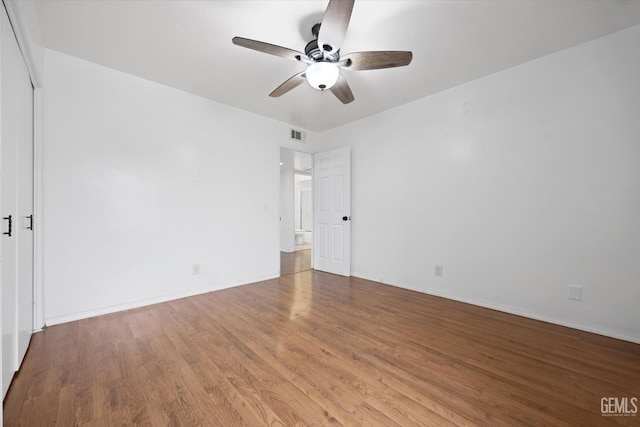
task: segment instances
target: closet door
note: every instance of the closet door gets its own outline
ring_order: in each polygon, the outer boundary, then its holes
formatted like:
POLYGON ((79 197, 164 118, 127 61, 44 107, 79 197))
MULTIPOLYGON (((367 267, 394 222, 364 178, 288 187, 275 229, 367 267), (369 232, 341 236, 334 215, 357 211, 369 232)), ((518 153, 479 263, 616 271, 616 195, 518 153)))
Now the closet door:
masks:
POLYGON ((0 70, 1 86, 0 91, 1 112, 0 133, 0 210, 2 214, 1 240, 2 296, 2 366, 3 398, 6 393, 16 368, 17 362, 17 241, 15 230, 17 219, 16 211, 17 205, 17 131, 18 109, 9 107, 17 98, 17 87, 12 84, 18 71, 14 59, 16 47, 10 41, 13 37, 12 30, 3 7, 2 12, 2 36, 0 70))
POLYGON ((18 370, 27 348, 33 329, 33 232, 30 228, 33 205, 33 91, 27 70, 4 8, 0 8, 1 21, 0 68, 0 210, 2 218, 1 232, 0 259, 2 294, 2 386, 4 398, 14 374, 18 370))
POLYGON ((20 366, 27 350, 33 330, 33 207, 33 187, 34 183, 33 156, 33 89, 26 66, 20 56, 18 64, 18 71, 16 84, 18 93, 17 106, 18 111, 17 134, 17 152, 18 156, 17 185, 17 206, 16 210, 17 220, 16 229, 18 262, 17 267, 17 315, 18 350, 16 370, 20 366))

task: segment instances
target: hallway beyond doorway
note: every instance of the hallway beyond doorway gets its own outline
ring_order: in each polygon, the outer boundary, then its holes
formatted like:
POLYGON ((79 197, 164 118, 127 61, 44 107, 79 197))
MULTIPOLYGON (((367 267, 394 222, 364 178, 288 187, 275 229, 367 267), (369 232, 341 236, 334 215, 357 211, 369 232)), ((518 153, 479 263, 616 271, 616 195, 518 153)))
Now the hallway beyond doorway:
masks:
POLYGON ((294 251, 299 251, 310 250, 312 245, 310 244, 312 243, 305 243, 299 245, 297 244, 296 243, 294 251))
POLYGON ((281 267, 280 272, 281 276, 297 273, 311 269, 311 252, 310 248, 305 250, 299 250, 292 252, 280 252, 281 256, 281 267))

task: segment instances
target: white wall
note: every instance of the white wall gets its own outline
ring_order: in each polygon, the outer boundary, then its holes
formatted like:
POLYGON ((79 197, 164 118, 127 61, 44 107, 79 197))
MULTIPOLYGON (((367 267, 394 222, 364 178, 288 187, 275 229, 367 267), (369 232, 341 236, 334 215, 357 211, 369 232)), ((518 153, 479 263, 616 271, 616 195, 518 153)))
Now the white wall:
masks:
POLYGON ((347 145, 352 146, 352 274, 390 284, 509 311, 640 342, 640 225, 640 26, 513 68, 319 135, 316 151, 347 145), (568 284, 583 285, 583 302, 568 301, 568 284), (434 277, 434 265, 444 265, 444 277, 434 277))
POLYGON ((287 125, 46 49, 44 140, 44 255, 45 319, 51 324, 161 300, 276 277, 279 273, 278 221, 279 151, 287 142, 289 129, 287 125), (201 264, 202 275, 192 275, 192 264, 201 264))

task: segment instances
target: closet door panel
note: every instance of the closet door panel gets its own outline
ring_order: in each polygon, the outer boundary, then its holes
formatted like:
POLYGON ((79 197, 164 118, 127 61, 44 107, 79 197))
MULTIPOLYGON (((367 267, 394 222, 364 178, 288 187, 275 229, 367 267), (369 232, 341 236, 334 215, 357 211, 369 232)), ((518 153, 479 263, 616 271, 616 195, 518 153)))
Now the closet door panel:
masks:
POLYGON ((33 328, 33 233, 31 229, 31 217, 33 210, 33 90, 27 69, 3 6, 0 11, 0 113, 0 210, 2 218, 0 241, 0 259, 2 295, 2 386, 4 398, 15 372, 19 368, 29 343, 33 328), (11 231, 9 234, 9 222, 11 222, 11 231))
POLYGON ((18 129, 17 134, 18 140, 17 209, 18 223, 16 229, 18 249, 17 282, 17 319, 18 345, 16 370, 20 366, 28 347, 33 330, 33 188, 33 88, 24 62, 18 62, 19 72, 17 76, 18 96, 18 129))
POLYGON ((1 131, 0 150, 0 208, 2 215, 1 239, 2 297, 2 376, 3 396, 5 395, 17 366, 17 241, 15 229, 18 222, 16 213, 17 207, 17 136, 18 108, 11 108, 18 98, 18 87, 14 84, 18 68, 15 62, 15 55, 19 53, 17 44, 15 40, 4 9, 2 9, 2 35, 0 71, 1 86, 0 91, 1 112, 0 127, 1 131), (9 230, 9 216, 12 222, 11 235, 6 234, 9 230))

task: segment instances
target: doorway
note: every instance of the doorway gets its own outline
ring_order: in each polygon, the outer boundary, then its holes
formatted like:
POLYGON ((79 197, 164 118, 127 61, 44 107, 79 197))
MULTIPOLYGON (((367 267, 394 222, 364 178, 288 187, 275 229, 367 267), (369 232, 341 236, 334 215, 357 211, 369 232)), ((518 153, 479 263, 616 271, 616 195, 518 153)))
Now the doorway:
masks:
POLYGON ((313 214, 312 173, 313 155, 284 148, 280 149, 280 243, 281 275, 287 275, 312 269, 313 214))

